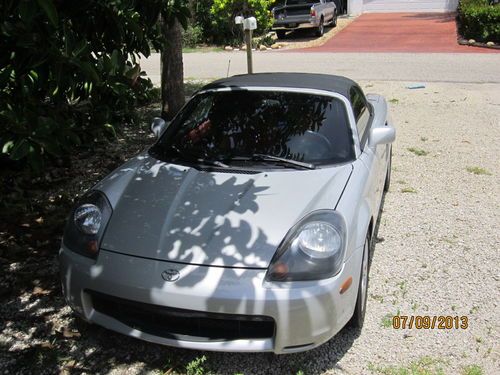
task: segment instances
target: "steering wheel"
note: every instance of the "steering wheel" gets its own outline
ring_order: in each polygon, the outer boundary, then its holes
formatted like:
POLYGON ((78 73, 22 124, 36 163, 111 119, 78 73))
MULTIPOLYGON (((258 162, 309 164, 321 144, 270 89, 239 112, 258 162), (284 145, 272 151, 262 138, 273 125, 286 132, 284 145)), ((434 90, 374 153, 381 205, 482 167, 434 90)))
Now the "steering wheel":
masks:
POLYGON ((309 160, 317 160, 326 159, 335 154, 335 150, 331 142, 325 135, 309 130, 303 134, 290 140, 287 145, 293 153, 297 153, 307 155, 309 160))

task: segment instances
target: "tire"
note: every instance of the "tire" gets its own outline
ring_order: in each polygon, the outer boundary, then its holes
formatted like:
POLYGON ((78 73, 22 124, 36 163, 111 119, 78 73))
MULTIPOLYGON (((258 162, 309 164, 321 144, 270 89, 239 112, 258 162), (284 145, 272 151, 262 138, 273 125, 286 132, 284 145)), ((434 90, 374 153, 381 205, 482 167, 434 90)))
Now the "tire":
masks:
POLYGON ((336 27, 337 26, 337 22, 338 16, 336 9, 334 12, 334 15, 331 23, 332 27, 336 27))
POLYGON ((363 255, 360 274, 360 278, 356 303, 354 312, 352 317, 349 323, 351 327, 358 328, 362 328, 364 322, 366 310, 366 305, 368 294, 368 280, 370 248, 370 244, 369 233, 366 238, 365 243, 363 249, 363 255))
POLYGON ((391 146, 390 153, 387 170, 386 177, 384 187, 384 192, 388 192, 390 187, 391 174, 392 164, 392 148, 391 146))
POLYGON ((285 39, 286 35, 286 30, 276 30, 276 34, 278 39, 285 39))
POLYGON ((321 17, 319 26, 317 28, 315 32, 316 36, 320 37, 323 36, 324 32, 324 21, 323 17, 321 17))

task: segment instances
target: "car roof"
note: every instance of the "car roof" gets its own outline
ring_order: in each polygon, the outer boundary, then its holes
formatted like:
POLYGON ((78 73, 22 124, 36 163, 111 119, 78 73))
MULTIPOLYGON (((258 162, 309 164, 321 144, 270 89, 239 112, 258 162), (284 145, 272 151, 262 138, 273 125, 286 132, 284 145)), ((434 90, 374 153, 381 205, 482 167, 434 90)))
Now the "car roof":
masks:
POLYGON ((202 90, 206 90, 222 88, 253 87, 297 88, 322 90, 341 94, 349 100, 349 94, 350 90, 353 86, 360 87, 353 81, 345 77, 325 74, 305 73, 257 73, 255 74, 249 74, 239 75, 217 80, 203 87, 202 90))

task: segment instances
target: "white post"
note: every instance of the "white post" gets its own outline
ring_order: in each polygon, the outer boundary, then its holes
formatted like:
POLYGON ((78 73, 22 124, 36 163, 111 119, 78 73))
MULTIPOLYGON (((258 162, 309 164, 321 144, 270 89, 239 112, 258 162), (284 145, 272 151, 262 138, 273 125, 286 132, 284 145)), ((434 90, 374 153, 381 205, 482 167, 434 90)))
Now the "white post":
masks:
POLYGON ((252 33, 257 27, 257 22, 255 17, 250 17, 245 19, 241 16, 235 16, 235 24, 241 24, 244 31, 246 48, 247 52, 247 64, 248 74, 252 74, 253 72, 252 44, 252 33))

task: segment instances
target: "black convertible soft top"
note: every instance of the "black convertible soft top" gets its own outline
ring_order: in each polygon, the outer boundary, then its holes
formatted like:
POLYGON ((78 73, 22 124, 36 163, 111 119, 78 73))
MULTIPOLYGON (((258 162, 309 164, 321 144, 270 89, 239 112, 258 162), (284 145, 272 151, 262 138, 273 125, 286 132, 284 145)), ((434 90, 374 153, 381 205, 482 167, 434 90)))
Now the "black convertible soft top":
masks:
POLYGON ((223 79, 217 80, 203 87, 202 90, 221 88, 254 87, 268 87, 291 88, 315 89, 333 92, 343 95, 349 100, 350 96, 349 94, 350 90, 353 86, 359 87, 355 82, 345 77, 333 75, 308 73, 259 73, 253 74, 238 75, 223 79))

